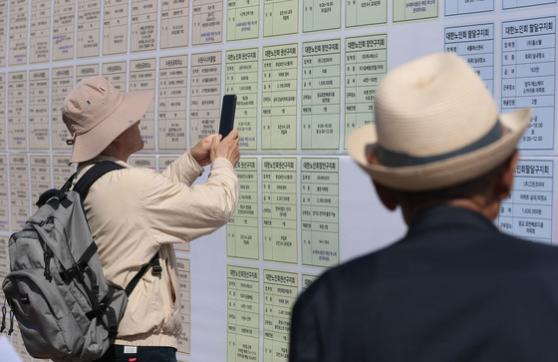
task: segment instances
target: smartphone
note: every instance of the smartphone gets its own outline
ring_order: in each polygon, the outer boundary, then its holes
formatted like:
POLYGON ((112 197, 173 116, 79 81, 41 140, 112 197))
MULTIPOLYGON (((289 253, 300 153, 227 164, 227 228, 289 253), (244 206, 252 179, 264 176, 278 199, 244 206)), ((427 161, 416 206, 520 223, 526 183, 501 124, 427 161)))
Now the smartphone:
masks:
POLYGON ((234 126, 234 122, 236 105, 236 101, 237 97, 233 94, 228 94, 223 96, 223 100, 221 110, 221 115, 219 127, 219 133, 223 138, 227 136, 232 130, 234 126))

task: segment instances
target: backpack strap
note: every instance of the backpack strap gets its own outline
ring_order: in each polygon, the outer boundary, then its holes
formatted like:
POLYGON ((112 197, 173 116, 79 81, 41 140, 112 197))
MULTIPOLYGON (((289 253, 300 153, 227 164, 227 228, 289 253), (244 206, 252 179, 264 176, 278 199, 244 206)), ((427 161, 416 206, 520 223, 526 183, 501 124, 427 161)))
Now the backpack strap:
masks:
MULTIPOLYGON (((75 191, 79 193, 82 203, 87 196, 90 188, 96 180, 105 174, 111 171, 124 168, 123 166, 111 161, 102 161, 97 163, 86 172, 78 181, 73 189, 75 191)), ((159 261, 159 252, 150 260, 150 262, 143 266, 128 285, 126 288, 126 293, 129 296, 139 281, 151 266, 153 275, 160 275, 162 271, 159 261)), ((78 265, 86 264, 89 259, 96 251, 96 243, 92 243, 88 249, 80 259, 78 265)), ((71 178, 72 178, 76 175, 74 174, 71 178)))
MULTIPOLYGON (((100 161, 102 162, 95 163, 77 182, 73 190, 79 193, 82 206, 84 201, 88 194, 90 188, 96 180, 108 172, 124 168, 123 166, 111 161, 100 161)), ((62 271, 59 273, 62 279, 67 283, 77 275, 83 274, 91 257, 97 252, 97 246, 95 242, 92 242, 84 252, 77 262, 70 268, 62 271)), ((73 179, 77 176, 78 172, 76 172, 65 182, 60 191, 52 190, 55 192, 61 192, 62 194, 70 189, 72 184, 73 179)))
MULTIPOLYGON (((111 161, 102 161, 97 163, 87 171, 78 181, 72 190, 79 193, 82 204, 86 197, 91 187, 95 181, 105 174, 112 171, 124 168, 123 166, 111 161)), ((96 304, 93 309, 86 314, 89 319, 93 319, 106 313, 109 320, 109 333, 112 339, 116 335, 117 323, 116 317, 108 314, 107 306, 112 296, 113 290, 111 290, 102 301, 96 304)), ((162 271, 159 261, 159 253, 157 252, 150 262, 144 265, 125 288, 127 296, 131 294, 133 290, 149 268, 153 267, 152 272, 155 275, 160 275, 162 271)), ((71 278, 79 273, 83 273, 89 259, 98 250, 94 241, 84 253, 76 265, 75 268, 67 277, 71 278)), ((63 188, 69 189, 73 180, 78 175, 76 171, 65 184, 63 188)))
MULTIPOLYGON (((102 162, 95 163, 93 167, 86 171, 84 175, 80 178, 76 184, 73 189, 75 192, 79 193, 82 203, 87 196, 90 188, 96 180, 105 174, 111 171, 120 169, 124 168, 124 167, 112 161, 100 161, 102 162)), ((73 176, 69 179, 73 179, 75 177, 75 173, 73 176)))
MULTIPOLYGON (((116 338, 118 327, 118 320, 113 310, 110 306, 110 302, 116 288, 109 288, 108 292, 100 302, 96 303, 92 310, 91 310, 85 314, 90 320, 106 315, 108 323, 105 327, 109 333, 109 338, 112 339, 116 338)), ((130 282, 125 289, 128 298, 138 283, 150 267, 154 268, 151 272, 155 275, 160 275, 162 271, 159 261, 159 253, 157 252, 149 262, 143 266, 130 282)), ((99 319, 101 323, 105 324, 102 319, 99 319)))
POLYGON ((78 172, 76 171, 68 178, 64 184, 60 189, 60 191, 65 192, 69 191, 71 188, 72 183, 76 176, 77 176, 78 172))
POLYGON ((157 252, 153 257, 147 264, 143 265, 139 272, 138 272, 126 287, 125 290, 127 296, 130 296, 136 286, 141 279, 145 274, 150 267, 153 267, 152 274, 157 276, 161 275, 162 271, 161 266, 159 262, 159 253, 157 252))

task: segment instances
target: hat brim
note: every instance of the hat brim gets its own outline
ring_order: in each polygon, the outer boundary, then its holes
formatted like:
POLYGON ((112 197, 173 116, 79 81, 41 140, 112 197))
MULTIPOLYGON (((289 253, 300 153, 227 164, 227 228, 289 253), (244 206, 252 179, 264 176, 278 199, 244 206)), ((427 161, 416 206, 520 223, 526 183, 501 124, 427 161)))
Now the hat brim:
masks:
POLYGON ((417 166, 389 167, 378 164, 370 164, 367 159, 366 152, 367 147, 372 146, 377 142, 377 135, 376 128, 374 123, 367 125, 356 130, 351 134, 348 140, 348 152, 357 164, 377 182, 391 188, 408 191, 421 191, 437 189, 456 185, 482 175, 502 163, 514 152, 521 137, 528 125, 531 115, 530 109, 522 109, 512 112, 500 114, 499 118, 502 125, 507 131, 496 141, 486 146, 471 152, 439 161, 417 166))
POLYGON ((74 146, 71 161, 77 163, 89 160, 97 156, 115 139, 126 130, 140 120, 145 114, 153 102, 153 90, 144 90, 125 93, 123 100, 117 108, 106 118, 92 129, 85 133, 77 136, 74 141, 74 146))

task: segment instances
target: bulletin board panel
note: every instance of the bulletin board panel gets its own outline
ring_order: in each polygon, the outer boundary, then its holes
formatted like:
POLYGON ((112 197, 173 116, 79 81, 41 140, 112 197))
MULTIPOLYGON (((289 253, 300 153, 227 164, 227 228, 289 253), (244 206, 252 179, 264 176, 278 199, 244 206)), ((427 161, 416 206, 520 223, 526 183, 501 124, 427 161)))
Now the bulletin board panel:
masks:
MULTIPOLYGON (((377 86, 386 72, 406 61, 431 52, 448 51, 462 55, 480 74, 503 111, 532 106, 534 115, 521 143, 522 157, 511 196, 503 204, 496 224, 507 232, 543 243, 556 243, 557 224, 554 210, 558 185, 553 173, 558 157, 556 122, 556 0, 160 0, 7 0, 0 3, 0 280, 10 268, 7 252, 8 237, 27 220, 41 191, 62 184, 73 171, 68 164, 71 149, 65 143, 69 136, 59 114, 64 97, 81 78, 101 73, 122 90, 154 89, 155 101, 140 124, 146 149, 130 158, 131 165, 161 170, 199 140, 217 130, 222 94, 238 94, 236 125, 241 134, 242 157, 236 169, 241 187, 239 207, 229 224, 209 236, 176 246, 182 303, 179 357, 180 361, 278 361, 287 360, 290 309, 298 294, 327 268, 390 244, 406 232, 399 212, 389 213, 379 204, 368 178, 346 155, 346 137, 353 129, 374 121, 373 102, 377 86)), ((16 330, 10 339, 26 361, 31 361, 16 330)))

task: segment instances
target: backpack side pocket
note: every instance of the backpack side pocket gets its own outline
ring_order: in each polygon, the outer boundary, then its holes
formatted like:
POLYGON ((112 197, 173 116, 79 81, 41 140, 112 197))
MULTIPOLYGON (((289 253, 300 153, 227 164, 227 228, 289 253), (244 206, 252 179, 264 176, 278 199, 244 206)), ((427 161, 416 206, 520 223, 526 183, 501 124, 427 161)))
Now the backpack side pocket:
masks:
POLYGON ((5 279, 2 287, 11 308, 17 319, 26 348, 30 355, 36 358, 49 358, 54 359, 65 356, 84 342, 79 330, 73 319, 67 318, 69 311, 59 308, 65 305, 61 296, 55 294, 56 288, 44 288, 42 283, 47 283, 43 275, 43 270, 39 269, 12 272, 5 279))

